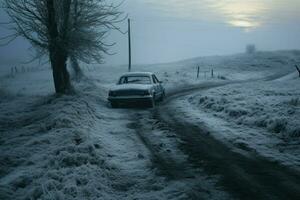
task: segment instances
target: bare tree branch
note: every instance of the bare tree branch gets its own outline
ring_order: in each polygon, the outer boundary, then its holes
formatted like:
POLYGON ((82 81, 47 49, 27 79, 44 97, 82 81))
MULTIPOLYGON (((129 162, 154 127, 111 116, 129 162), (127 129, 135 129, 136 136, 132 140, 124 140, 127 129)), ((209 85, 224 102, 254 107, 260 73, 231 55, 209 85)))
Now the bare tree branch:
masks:
MULTIPOLYGON (((2 6, 11 20, 0 24, 5 25, 13 34, 0 38, 0 45, 6 45, 19 36, 24 38, 29 41, 31 45, 35 48, 37 53, 34 59, 39 59, 43 56, 48 55, 52 66, 54 79, 58 76, 65 76, 65 79, 69 79, 66 67, 66 60, 72 57, 73 63, 83 62, 88 63, 95 62, 102 63, 104 54, 112 55, 108 50, 116 43, 107 43, 106 39, 112 29, 125 34, 117 25, 128 17, 118 10, 124 1, 121 1, 119 4, 109 3, 105 0, 3 0, 2 6), (55 74, 60 72, 64 73, 61 75, 55 74)), ((63 84, 67 84, 67 80, 59 80, 63 84)))

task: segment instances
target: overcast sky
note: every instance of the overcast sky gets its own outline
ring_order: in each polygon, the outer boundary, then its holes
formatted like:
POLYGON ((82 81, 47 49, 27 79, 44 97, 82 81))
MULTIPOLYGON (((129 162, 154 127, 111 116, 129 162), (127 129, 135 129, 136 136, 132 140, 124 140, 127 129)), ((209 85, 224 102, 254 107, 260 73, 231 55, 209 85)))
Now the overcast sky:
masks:
MULTIPOLYGON (((212 55, 223 55, 243 52, 247 44, 255 44, 259 50, 300 49, 300 28, 299 24, 300 14, 300 0, 126 0, 121 8, 132 20, 132 58, 134 64, 144 64, 174 61, 192 57, 212 55)), ((115 32, 110 35, 109 40, 118 44, 111 50, 116 54, 105 59, 108 64, 126 64, 128 59, 127 35, 115 32)), ((18 60, 28 53, 27 49, 28 45, 21 40, 19 40, 6 47, 0 47, 0 58, 2 61, 7 60, 18 60)), ((127 29, 127 20, 120 25, 124 31, 127 29)), ((1 19, 6 19, 1 10, 0 15, 1 19)), ((1 29, 1 35, 5 31, 1 29)))

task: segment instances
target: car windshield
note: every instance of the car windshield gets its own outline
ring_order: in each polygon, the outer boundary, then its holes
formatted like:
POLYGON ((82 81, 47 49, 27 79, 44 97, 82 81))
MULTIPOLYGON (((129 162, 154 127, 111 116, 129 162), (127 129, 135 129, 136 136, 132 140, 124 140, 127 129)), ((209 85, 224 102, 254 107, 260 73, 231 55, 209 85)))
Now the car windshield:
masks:
POLYGON ((137 84, 151 84, 151 81, 149 76, 124 76, 122 77, 121 77, 118 84, 132 84, 130 83, 137 84))

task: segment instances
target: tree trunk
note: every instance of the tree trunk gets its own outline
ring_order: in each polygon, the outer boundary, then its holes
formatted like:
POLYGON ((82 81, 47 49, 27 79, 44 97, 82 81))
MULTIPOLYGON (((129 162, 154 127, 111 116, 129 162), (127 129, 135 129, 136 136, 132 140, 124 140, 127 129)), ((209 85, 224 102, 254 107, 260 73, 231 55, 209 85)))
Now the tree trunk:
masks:
POLYGON ((67 93, 71 91, 71 87, 69 75, 67 68, 66 62, 67 60, 66 56, 62 55, 59 53, 49 53, 53 55, 50 55, 51 65, 52 66, 54 83, 56 93, 63 94, 67 93))
MULTIPOLYGON (((47 26, 49 34, 49 53, 51 65, 52 66, 54 83, 56 93, 63 94, 70 92, 71 88, 70 80, 68 71, 67 70, 67 66, 66 64, 68 56, 66 51, 63 46, 58 30, 58 26, 55 15, 56 15, 54 7, 54 0, 47 0, 47 4, 48 18, 47 26)), ((66 31, 63 35, 63 38, 66 37, 66 31)))

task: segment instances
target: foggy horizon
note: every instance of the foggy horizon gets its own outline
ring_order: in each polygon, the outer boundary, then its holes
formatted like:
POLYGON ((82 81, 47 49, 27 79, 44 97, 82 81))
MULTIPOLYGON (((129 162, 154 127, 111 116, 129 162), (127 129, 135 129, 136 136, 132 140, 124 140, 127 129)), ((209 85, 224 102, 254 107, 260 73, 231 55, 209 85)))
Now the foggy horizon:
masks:
MULTIPOLYGON (((132 64, 143 64, 166 63, 189 59, 196 57, 229 55, 245 52, 246 45, 250 44, 254 44, 258 51, 291 50, 296 50, 300 49, 300 39, 299 41, 300 30, 297 20, 300 14, 297 12, 300 8, 300 3, 295 0, 280 1, 258 0, 248 1, 231 0, 221 1, 193 0, 188 2, 181 0, 167 0, 163 2, 156 0, 148 0, 142 1, 132 0, 128 0, 121 5, 120 10, 131 19, 132 35, 132 64)), ((110 52, 116 55, 105 55, 105 63, 109 65, 122 65, 128 63, 128 43, 127 36, 114 30, 108 38, 109 43, 117 42, 110 52)), ((28 49, 30 46, 24 39, 19 38, 8 46, 0 47, 0 58, 2 63, 13 61, 22 62, 27 61, 29 53, 28 49)), ((127 19, 120 23, 121 31, 127 31, 127 19)), ((8 33, 3 26, 1 28, 1 36, 8 33)), ((6 18, 2 9, 0 15, 2 21, 6 18)))

